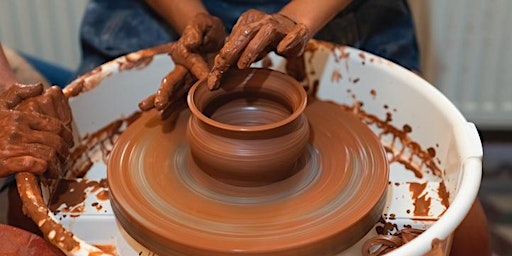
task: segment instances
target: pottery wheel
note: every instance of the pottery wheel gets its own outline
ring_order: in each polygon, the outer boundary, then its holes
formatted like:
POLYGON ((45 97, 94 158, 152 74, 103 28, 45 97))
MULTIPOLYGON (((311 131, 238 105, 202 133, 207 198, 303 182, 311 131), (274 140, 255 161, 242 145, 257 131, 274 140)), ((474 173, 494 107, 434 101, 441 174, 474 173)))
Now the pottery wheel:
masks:
POLYGON ((149 249, 160 255, 172 255, 176 254, 197 255, 333 255, 349 247, 362 238, 378 221, 384 206, 389 170, 384 151, 377 137, 352 114, 343 110, 336 104, 315 100, 309 102, 305 112, 311 127, 311 137, 308 149, 297 165, 298 170, 293 176, 272 184, 256 187, 241 187, 225 184, 207 175, 194 163, 185 138, 185 133, 189 112, 183 111, 175 123, 161 121, 156 110, 145 113, 121 135, 109 159, 108 174, 112 206, 118 221, 128 234, 149 249))

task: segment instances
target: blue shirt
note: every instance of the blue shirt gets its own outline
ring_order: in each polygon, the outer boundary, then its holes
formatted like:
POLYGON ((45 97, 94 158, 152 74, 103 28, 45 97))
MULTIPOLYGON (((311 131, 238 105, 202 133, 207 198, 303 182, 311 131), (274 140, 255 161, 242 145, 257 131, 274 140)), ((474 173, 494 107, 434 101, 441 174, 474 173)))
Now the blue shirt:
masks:
MULTIPOLYGON (((178 34, 155 12, 142 0, 90 0, 85 12, 80 31, 80 38, 82 49, 82 60, 78 69, 77 73, 82 74, 103 63, 112 59, 128 53, 179 39, 178 34)), ((316 34, 314 38, 339 44, 348 45, 373 53, 395 62, 411 70, 419 70, 419 56, 412 15, 405 0, 354 0, 349 7, 341 12, 316 34)), ((278 11, 290 1, 283 0, 203 0, 204 5, 211 14, 220 18, 229 32, 240 15, 248 9, 256 9, 269 13, 273 13, 278 11)))

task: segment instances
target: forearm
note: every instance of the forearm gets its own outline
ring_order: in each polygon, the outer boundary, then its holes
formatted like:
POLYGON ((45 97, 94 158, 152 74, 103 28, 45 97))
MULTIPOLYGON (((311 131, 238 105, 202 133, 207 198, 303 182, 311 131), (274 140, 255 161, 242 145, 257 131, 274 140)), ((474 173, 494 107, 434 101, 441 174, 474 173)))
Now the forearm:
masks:
POLYGON ((297 23, 301 23, 305 24, 309 31, 311 38, 322 28, 338 13, 350 4, 351 0, 324 0, 320 1, 306 0, 293 0, 281 9, 279 12, 297 23))
POLYGON ((7 60, 5 55, 1 43, 0 46, 0 93, 6 90, 7 90, 8 87, 18 81, 7 60))
POLYGON ((181 35, 190 20, 195 16, 200 13, 208 13, 208 12, 200 0, 146 0, 147 3, 161 16, 181 35))

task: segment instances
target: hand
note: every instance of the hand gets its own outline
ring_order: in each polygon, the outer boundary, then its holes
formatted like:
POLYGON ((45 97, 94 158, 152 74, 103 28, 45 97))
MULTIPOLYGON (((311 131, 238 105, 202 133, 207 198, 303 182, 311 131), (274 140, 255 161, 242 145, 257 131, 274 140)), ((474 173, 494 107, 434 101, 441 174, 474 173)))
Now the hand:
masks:
POLYGON ((69 105, 60 88, 53 87, 45 91, 42 84, 26 85, 14 84, 6 91, 0 95, 0 176, 5 176, 17 172, 29 172, 41 174, 47 170, 46 174, 50 177, 58 177, 62 172, 62 166, 69 154, 69 150, 73 145, 73 137, 70 129, 72 117, 69 105))
POLYGON ((272 50, 276 50, 277 54, 286 57, 296 57, 302 54, 310 37, 307 27, 303 24, 298 24, 284 15, 278 13, 272 14, 267 14, 257 10, 249 10, 241 15, 234 27, 232 32, 228 40, 215 58, 213 68, 208 76, 208 85, 210 89, 215 89, 219 87, 222 74, 230 68, 233 63, 237 61, 238 69, 247 68, 255 61, 261 58, 272 50))
POLYGON ((176 65, 175 69, 165 76, 157 92, 139 103, 140 110, 146 111, 155 108, 161 112, 161 116, 164 120, 172 116, 173 112, 177 112, 186 106, 186 96, 191 86, 199 79, 206 78, 210 69, 210 65, 213 54, 217 52, 223 44, 226 36, 225 30, 221 20, 205 13, 200 13, 186 26, 180 39, 176 42, 170 44, 169 53, 176 65))

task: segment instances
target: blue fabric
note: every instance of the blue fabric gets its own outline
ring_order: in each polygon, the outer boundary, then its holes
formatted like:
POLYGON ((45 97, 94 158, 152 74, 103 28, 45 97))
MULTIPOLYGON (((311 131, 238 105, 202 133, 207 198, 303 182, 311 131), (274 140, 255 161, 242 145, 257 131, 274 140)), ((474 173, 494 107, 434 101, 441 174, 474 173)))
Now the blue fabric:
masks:
MULTIPOLYGON (((177 33, 168 25, 142 0, 90 0, 85 12, 81 27, 80 35, 82 48, 82 61, 77 71, 78 74, 82 74, 103 63, 119 56, 135 51, 179 39, 177 33)), ((350 6, 339 14, 318 33, 315 38, 339 44, 348 45, 373 53, 393 61, 409 69, 419 70, 419 55, 411 13, 405 0, 354 0, 350 6)), ((229 32, 239 16, 248 9, 257 9, 270 13, 276 12, 289 1, 281 0, 204 0, 203 2, 210 13, 220 18, 229 32)))
POLYGON ((221 18, 227 30, 231 31, 238 18, 243 13, 249 9, 256 9, 268 13, 273 13, 277 12, 285 5, 290 1, 288 0, 244 0, 240 1, 232 0, 202 0, 203 3, 211 15, 221 18))
POLYGON ((56 85, 62 88, 66 86, 70 82, 74 79, 75 73, 71 70, 67 69, 63 67, 26 54, 20 54, 39 72, 52 84, 50 85, 56 85))

